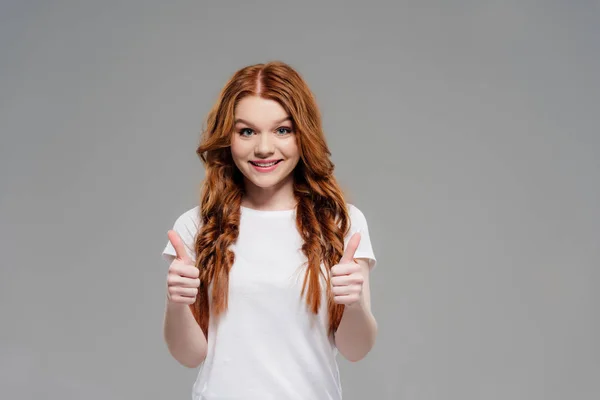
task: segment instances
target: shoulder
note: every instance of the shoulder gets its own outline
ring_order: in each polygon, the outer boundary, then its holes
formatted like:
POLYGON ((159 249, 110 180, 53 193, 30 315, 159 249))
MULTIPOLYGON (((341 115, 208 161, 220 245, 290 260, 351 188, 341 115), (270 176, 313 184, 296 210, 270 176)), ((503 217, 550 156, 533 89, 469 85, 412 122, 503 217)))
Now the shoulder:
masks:
POLYGON ((353 204, 349 203, 347 203, 347 207, 350 220, 352 225, 362 225, 366 224, 366 218, 364 214, 358 207, 353 204))
MULTIPOLYGON (((200 228, 199 217, 199 205, 186 211, 177 217, 173 226, 173 230, 178 233, 185 246, 189 256, 194 260, 195 259, 194 248, 194 243, 196 235, 200 228)), ((169 240, 166 245, 163 251, 163 255, 167 261, 171 261, 176 256, 176 252, 169 240)))
POLYGON ((176 223, 187 224, 192 224, 196 226, 200 225, 199 224, 199 206, 194 207, 187 210, 177 217, 176 222, 176 223))
POLYGON ((348 211, 352 216, 352 214, 356 215, 360 215, 364 214, 362 212, 358 207, 351 203, 347 203, 347 207, 348 211))
POLYGON ((193 236, 199 230, 200 226, 199 206, 196 206, 182 213, 176 220, 174 224, 174 230, 181 234, 187 234, 193 236))
POLYGON ((356 232, 360 233, 361 239, 359 245, 355 252, 355 258, 367 258, 370 269, 374 268, 377 262, 373 249, 366 217, 360 209, 354 205, 348 203, 347 205, 350 221, 350 229, 345 238, 345 246, 347 246, 350 238, 356 232))

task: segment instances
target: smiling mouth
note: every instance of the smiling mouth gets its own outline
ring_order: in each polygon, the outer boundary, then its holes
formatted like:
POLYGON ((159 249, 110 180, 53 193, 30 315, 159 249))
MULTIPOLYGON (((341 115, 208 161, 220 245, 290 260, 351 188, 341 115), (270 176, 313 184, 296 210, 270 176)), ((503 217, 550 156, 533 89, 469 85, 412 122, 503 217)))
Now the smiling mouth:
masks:
POLYGON ((274 161, 265 163, 260 162, 248 161, 253 165, 259 167, 264 167, 262 168, 273 166, 279 163, 284 160, 276 160, 278 161, 274 161))

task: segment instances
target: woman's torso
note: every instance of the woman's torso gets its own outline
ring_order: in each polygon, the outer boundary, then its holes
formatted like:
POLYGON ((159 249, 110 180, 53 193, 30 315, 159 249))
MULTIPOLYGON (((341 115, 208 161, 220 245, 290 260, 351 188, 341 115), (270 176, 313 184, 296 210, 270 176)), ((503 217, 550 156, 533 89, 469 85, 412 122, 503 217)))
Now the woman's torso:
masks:
POLYGON ((238 240, 231 248, 235 254, 235 261, 229 274, 229 288, 228 309, 221 317, 209 319, 208 354, 199 371, 194 387, 194 400, 257 399, 265 400, 322 399, 341 400, 341 389, 334 342, 328 331, 325 290, 322 280, 322 301, 319 315, 315 315, 307 308, 305 299, 301 294, 306 258, 301 250, 302 240, 296 228, 295 211, 259 211, 242 207, 238 240))

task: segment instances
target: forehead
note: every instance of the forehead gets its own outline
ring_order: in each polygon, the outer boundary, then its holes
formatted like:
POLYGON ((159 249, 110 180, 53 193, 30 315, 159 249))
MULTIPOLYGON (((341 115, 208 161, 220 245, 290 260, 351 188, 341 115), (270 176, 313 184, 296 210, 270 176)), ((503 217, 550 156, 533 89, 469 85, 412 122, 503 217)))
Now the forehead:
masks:
POLYGON ((239 101, 234 111, 235 120, 242 119, 252 124, 259 125, 268 125, 290 116, 281 105, 276 101, 255 96, 248 96, 239 101))

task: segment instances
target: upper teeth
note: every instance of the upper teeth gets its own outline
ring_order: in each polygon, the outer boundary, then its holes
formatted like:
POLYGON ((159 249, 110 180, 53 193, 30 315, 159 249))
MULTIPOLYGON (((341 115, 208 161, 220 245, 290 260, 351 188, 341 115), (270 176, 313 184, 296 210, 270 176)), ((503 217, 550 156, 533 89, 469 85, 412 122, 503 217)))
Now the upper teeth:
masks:
POLYGON ((254 162, 254 164, 255 164, 262 167, 266 167, 271 166, 277 163, 277 161, 273 161, 275 162, 267 163, 262 163, 254 162))

